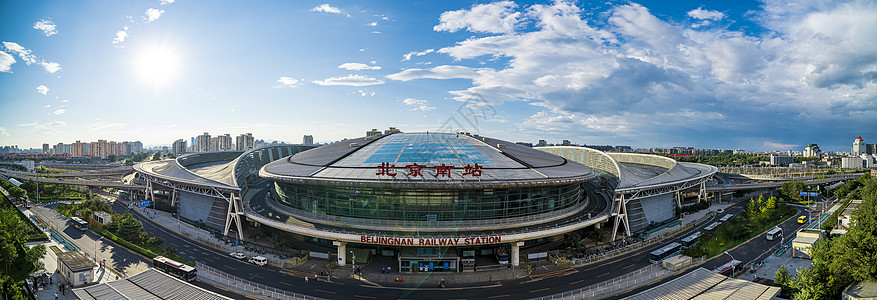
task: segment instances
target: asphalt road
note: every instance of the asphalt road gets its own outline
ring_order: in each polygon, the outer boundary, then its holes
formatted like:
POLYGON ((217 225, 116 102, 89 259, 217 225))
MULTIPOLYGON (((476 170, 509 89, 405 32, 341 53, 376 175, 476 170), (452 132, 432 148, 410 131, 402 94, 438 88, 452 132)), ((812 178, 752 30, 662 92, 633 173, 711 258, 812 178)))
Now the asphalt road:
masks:
MULTIPOLYGON (((456 287, 451 283, 444 289, 426 286, 418 290, 403 290, 370 286, 358 281, 343 279, 333 279, 333 282, 313 282, 305 283, 303 276, 312 276, 320 271, 317 267, 311 273, 288 269, 283 270, 271 266, 260 267, 232 258, 228 255, 186 239, 175 232, 166 230, 138 214, 133 214, 144 223, 144 228, 151 233, 165 240, 164 246, 170 246, 179 250, 182 256, 194 259, 236 276, 280 289, 330 299, 372 298, 385 299, 446 299, 450 298, 471 299, 523 299, 550 295, 583 287, 621 276, 650 264, 647 258, 647 253, 699 230, 710 222, 705 222, 700 226, 687 230, 675 238, 647 247, 623 256, 585 266, 545 275, 536 274, 516 280, 501 282, 501 285, 493 285, 481 287, 456 287)), ((751 241, 729 252, 736 259, 747 263, 766 253, 767 249, 779 243, 779 241, 767 241, 761 235, 751 241)), ((726 255, 705 262, 702 266, 709 269, 723 264, 730 260, 726 255)), ((792 219, 780 225, 787 233, 787 237, 801 226, 792 219)), ((727 209, 725 213, 740 214, 743 210, 742 203, 727 209)), ((117 201, 112 207, 120 213, 127 209, 123 203, 117 201)), ((800 208, 799 215, 804 211, 800 208)))

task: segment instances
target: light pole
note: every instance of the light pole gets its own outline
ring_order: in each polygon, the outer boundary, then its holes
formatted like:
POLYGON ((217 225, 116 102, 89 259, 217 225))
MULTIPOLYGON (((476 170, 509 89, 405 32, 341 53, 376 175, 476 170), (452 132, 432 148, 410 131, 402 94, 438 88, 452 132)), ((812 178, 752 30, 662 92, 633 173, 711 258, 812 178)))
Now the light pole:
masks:
POLYGON ((729 256, 730 256, 733 262, 734 259, 732 255, 731 255, 726 251, 724 253, 729 256))
POLYGON ((352 266, 353 271, 354 269, 354 275, 355 273, 355 254, 351 249, 350 252, 352 256, 352 262, 351 260, 352 266))

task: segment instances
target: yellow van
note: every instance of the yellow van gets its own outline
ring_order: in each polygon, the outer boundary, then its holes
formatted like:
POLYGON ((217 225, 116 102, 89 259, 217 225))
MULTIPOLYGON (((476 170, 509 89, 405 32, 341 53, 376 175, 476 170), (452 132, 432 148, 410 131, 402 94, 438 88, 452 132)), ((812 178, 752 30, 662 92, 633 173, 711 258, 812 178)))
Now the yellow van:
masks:
POLYGON ((807 222, 807 216, 800 216, 798 219, 798 223, 801 224, 803 224, 807 222))

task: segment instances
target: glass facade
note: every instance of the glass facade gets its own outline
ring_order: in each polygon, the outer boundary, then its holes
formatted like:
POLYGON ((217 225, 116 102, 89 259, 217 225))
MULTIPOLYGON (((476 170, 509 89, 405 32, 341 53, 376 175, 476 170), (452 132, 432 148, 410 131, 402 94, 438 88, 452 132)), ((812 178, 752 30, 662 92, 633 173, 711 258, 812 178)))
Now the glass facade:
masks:
POLYGON ((395 189, 362 187, 356 188, 337 186, 316 186, 275 183, 278 202, 292 208, 312 213, 344 217, 385 220, 410 221, 451 221, 497 219, 511 218, 545 213, 572 207, 584 199, 579 197, 581 184, 572 184, 526 188, 496 189, 442 190, 395 189))

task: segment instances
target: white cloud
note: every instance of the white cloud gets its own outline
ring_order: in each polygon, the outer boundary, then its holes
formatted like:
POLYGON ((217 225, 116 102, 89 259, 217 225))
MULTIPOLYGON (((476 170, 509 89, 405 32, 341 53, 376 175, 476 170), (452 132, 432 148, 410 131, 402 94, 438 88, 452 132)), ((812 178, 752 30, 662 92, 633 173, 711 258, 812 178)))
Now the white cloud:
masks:
POLYGON ((800 145, 794 144, 786 144, 778 142, 767 141, 763 143, 764 148, 768 149, 783 150, 789 150, 796 149, 800 148, 800 145))
POLYGON ((297 83, 301 82, 300 81, 300 80, 294 78, 288 77, 281 77, 276 81, 279 83, 285 85, 289 87, 295 87, 297 83))
MULTIPOLYGON (((471 8, 443 13, 436 31, 468 31, 475 34, 493 33, 489 36, 470 35, 435 52, 449 56, 456 64, 422 69, 409 69, 387 75, 388 79, 405 81, 423 78, 440 79, 470 79, 473 85, 462 90, 448 91, 457 100, 482 99, 498 106, 507 101, 540 101, 548 111, 528 122, 535 125, 540 118, 548 118, 547 128, 559 128, 559 123, 594 134, 622 132, 626 135, 647 138, 663 133, 656 124, 668 124, 658 118, 697 118, 687 130, 701 131, 710 130, 742 136, 760 127, 790 128, 788 124, 816 124, 812 120, 832 120, 843 117, 862 128, 877 119, 877 36, 872 32, 877 26, 877 5, 872 1, 860 0, 790 4, 784 1, 768 1, 761 11, 749 12, 765 32, 754 35, 720 26, 703 27, 701 22, 691 23, 667 21, 652 14, 647 8, 635 3, 614 6, 599 14, 584 10, 571 1, 560 0, 549 4, 538 4, 521 7, 505 2, 477 5, 471 8), (643 127, 623 122, 625 118, 647 121, 650 126, 643 127), (812 121, 806 122, 788 111, 801 111, 812 121)), ((723 12, 696 9, 686 14, 695 21, 720 22, 727 18, 723 12)), ((417 51, 403 56, 403 62, 417 55, 417 51)), ((678 133, 679 137, 694 136, 678 133)))
POLYGON ((707 20, 718 21, 724 19, 725 15, 722 12, 710 10, 705 10, 701 8, 697 8, 697 9, 689 11, 687 15, 692 18, 702 20, 707 20))
POLYGON ((54 73, 60 70, 61 70, 61 68, 60 64, 53 62, 49 62, 41 61, 40 64, 46 71, 50 73, 54 73))
MULTIPOLYGON (((29 50, 18 44, 13 42, 3 42, 3 45, 6 49, 17 53, 22 60, 28 65, 38 62, 38 58, 34 55, 33 55, 31 50, 29 50)), ((39 60, 39 64, 49 73, 54 73, 61 70, 60 64, 53 62, 47 62, 44 60, 39 60)), ((4 64, 0 61, 0 68, 4 64)), ((12 62, 14 63, 14 59, 12 62)))
POLYGON ((161 1, 160 5, 164 5, 171 4, 175 2, 175 0, 159 0, 161 1))
POLYGON ((514 2, 508 1, 501 1, 488 4, 475 5, 470 9, 464 9, 442 13, 440 17, 440 23, 432 28, 436 31, 445 31, 454 32, 464 29, 472 32, 481 33, 510 33, 514 32, 520 20, 521 13, 513 11, 518 6, 514 2))
POLYGON ((413 111, 418 111, 416 110, 424 111, 433 110, 437 108, 435 107, 427 106, 427 101, 425 100, 415 99, 411 98, 407 98, 403 100, 403 103, 409 106, 413 106, 414 107, 410 110, 413 111))
POLYGON ((0 51, 0 72, 11 72, 11 65, 15 63, 16 61, 14 57, 6 52, 0 51))
POLYGON ((340 9, 325 3, 313 8, 311 11, 318 12, 322 12, 329 13, 347 15, 345 16, 350 17, 350 15, 345 13, 340 9))
POLYGON ((66 111, 66 109, 58 109, 53 112, 56 115, 60 115, 65 113, 66 111))
POLYGON ((10 135, 7 130, 6 128, 0 127, 0 136, 10 136, 10 135))
POLYGON ((373 22, 365 24, 368 26, 372 26, 373 27, 378 25, 378 23, 376 22, 373 22))
POLYGON ((89 129, 93 131, 120 128, 125 126, 128 124, 122 123, 112 123, 100 122, 96 122, 91 124, 91 129, 89 129))
POLYGON ((322 80, 313 81, 313 83, 320 85, 327 86, 343 85, 344 86, 366 86, 383 84, 385 81, 371 77, 359 75, 351 75, 353 74, 339 77, 332 77, 322 80))
POLYGON ((35 23, 33 28, 36 29, 43 31, 43 32, 47 37, 52 35, 57 34, 56 27, 52 20, 43 20, 41 19, 40 21, 35 23))
POLYGON ((117 47, 123 48, 125 46, 121 45, 127 38, 128 34, 127 32, 128 28, 127 26, 122 29, 124 30, 117 31, 113 40, 113 44, 117 47))
POLYGON ((67 123, 62 121, 50 121, 52 122, 42 123, 36 122, 32 123, 20 124, 14 126, 19 127, 33 127, 33 129, 44 132, 58 132, 58 129, 67 125, 67 123))
POLYGON ((148 8, 145 14, 146 16, 146 22, 152 22, 160 18, 160 16, 166 11, 153 8, 148 8))
POLYGON ((49 88, 44 85, 39 85, 36 89, 38 93, 45 95, 48 93, 49 89, 49 88))
POLYGON ((65 99, 60 102, 65 103, 69 102, 69 100, 65 99))
MULTIPOLYGON (((379 70, 382 68, 379 66, 371 66, 367 64, 359 63, 345 63, 338 66, 338 68, 339 68, 347 70, 379 70)), ((374 64, 374 62, 371 63, 374 64)))
POLYGON ((400 72, 388 75, 386 77, 393 80, 406 81, 417 79, 452 79, 457 78, 472 79, 480 77, 479 73, 486 69, 476 69, 463 66, 447 65, 443 65, 428 69, 416 69, 418 68, 407 69, 400 72))
POLYGON ((411 59, 413 55, 414 56, 423 56, 427 54, 432 53, 436 50, 432 49, 426 49, 428 50, 420 51, 413 51, 403 55, 403 60, 401 61, 407 61, 411 59))

